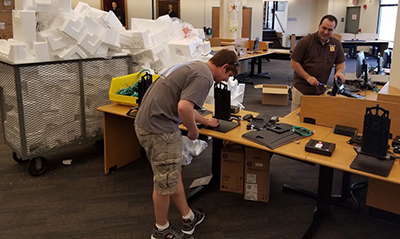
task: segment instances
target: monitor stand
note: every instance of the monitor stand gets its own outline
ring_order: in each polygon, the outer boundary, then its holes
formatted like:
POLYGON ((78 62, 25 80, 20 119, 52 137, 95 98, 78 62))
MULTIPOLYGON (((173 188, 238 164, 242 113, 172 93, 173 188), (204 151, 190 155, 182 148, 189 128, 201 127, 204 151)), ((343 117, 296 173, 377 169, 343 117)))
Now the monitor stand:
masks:
POLYGON ((221 83, 219 84, 215 84, 214 87, 214 99, 215 104, 214 117, 218 119, 220 125, 216 127, 205 127, 208 129, 216 131, 225 133, 231 130, 239 125, 239 123, 230 121, 231 117, 230 115, 231 113, 231 93, 228 89, 227 85, 225 83, 221 83))
POLYGON ((394 163, 390 156, 387 152, 390 128, 390 124, 389 111, 382 108, 378 105, 374 107, 367 107, 365 116, 364 116, 363 139, 361 149, 357 150, 358 154, 350 166, 351 168, 366 172, 383 176, 388 176, 394 163))

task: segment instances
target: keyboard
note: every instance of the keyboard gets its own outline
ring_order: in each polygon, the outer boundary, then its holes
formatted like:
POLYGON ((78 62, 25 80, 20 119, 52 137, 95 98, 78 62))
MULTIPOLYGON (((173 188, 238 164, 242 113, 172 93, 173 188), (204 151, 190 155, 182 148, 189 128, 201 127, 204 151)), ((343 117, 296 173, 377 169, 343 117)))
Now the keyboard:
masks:
POLYGON ((339 93, 341 94, 348 97, 354 98, 365 99, 365 97, 360 95, 346 90, 343 90, 339 93))
POLYGON ((272 116, 273 115, 271 115, 267 113, 260 113, 260 114, 252 119, 252 121, 247 124, 247 130, 253 129, 258 130, 263 130, 269 123, 272 116))

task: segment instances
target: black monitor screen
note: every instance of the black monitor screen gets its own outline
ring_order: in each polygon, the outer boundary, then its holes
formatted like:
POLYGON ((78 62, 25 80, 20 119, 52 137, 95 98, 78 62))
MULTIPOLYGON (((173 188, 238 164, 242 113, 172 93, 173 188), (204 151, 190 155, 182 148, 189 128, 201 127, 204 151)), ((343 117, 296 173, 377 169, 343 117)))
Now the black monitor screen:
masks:
POLYGON ((384 56, 383 65, 384 68, 390 68, 391 66, 392 55, 392 51, 388 49, 387 48, 384 52, 384 56))
POLYGON ((361 52, 357 53, 357 57, 356 74, 356 78, 360 78, 363 72, 363 63, 365 59, 365 56, 363 51, 359 51, 361 52))

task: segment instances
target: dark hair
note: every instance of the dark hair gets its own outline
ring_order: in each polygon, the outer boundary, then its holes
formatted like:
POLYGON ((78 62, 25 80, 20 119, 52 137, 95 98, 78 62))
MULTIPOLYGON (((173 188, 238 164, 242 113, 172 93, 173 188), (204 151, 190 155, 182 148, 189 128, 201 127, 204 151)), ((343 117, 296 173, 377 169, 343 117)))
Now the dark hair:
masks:
POLYGON ((237 75, 239 66, 238 58, 237 54, 233 51, 227 49, 223 49, 219 51, 210 59, 210 62, 214 64, 217 67, 222 67, 223 65, 228 64, 228 66, 226 69, 227 71, 231 71, 235 74, 233 75, 237 75))
POLYGON ((321 20, 319 25, 321 25, 324 20, 327 19, 332 22, 333 20, 335 23, 335 27, 333 28, 336 28, 337 24, 337 18, 335 16, 331 15, 326 15, 324 16, 323 16, 321 20))

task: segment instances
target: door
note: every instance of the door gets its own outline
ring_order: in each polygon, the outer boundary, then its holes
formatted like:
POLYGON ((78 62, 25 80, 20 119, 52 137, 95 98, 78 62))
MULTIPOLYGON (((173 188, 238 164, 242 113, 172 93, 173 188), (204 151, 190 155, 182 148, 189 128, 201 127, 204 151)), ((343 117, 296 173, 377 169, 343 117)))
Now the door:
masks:
MULTIPOLYGON (((243 8, 242 13, 242 38, 249 38, 250 40, 251 30, 251 26, 252 8, 243 8)), ((220 8, 218 7, 213 7, 212 10, 212 28, 213 34, 212 32, 212 37, 215 38, 219 37, 219 28, 220 8)))
POLYGON ((246 38, 250 39, 251 29, 251 20, 252 8, 243 8, 242 17, 242 38, 246 38))
POLYGON ((212 10, 212 37, 215 38, 219 37, 219 24, 220 12, 220 8, 218 7, 213 7, 212 10))
POLYGON ((359 27, 360 11, 360 7, 347 7, 346 20, 345 29, 345 33, 352 33, 357 34, 358 32, 359 27))

